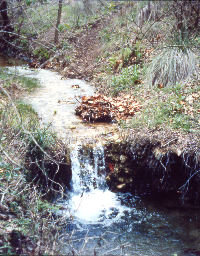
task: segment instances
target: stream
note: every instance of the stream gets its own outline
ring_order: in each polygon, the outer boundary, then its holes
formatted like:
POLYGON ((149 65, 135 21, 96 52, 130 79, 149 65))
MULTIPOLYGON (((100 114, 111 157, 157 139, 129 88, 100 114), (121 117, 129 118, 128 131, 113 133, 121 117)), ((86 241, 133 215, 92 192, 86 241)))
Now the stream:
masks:
POLYGON ((60 254, 69 255, 97 255, 158 256, 189 256, 200 255, 200 211, 196 210, 164 206, 164 202, 148 202, 132 195, 128 193, 114 193, 110 191, 106 183, 106 176, 104 150, 101 142, 101 138, 114 136, 116 127, 114 125, 102 124, 96 125, 83 123, 74 113, 75 106, 83 95, 90 95, 94 94, 94 88, 83 81, 75 79, 64 79, 58 74, 52 71, 46 70, 32 70, 26 67, 10 67, 9 70, 27 76, 37 78, 42 86, 29 96, 25 97, 24 101, 30 104, 37 111, 42 123, 47 124, 55 131, 62 140, 71 145, 72 182, 68 200, 64 201, 58 200, 58 204, 63 206, 63 210, 60 210, 59 214, 66 217, 68 224, 59 239, 60 245, 60 254), (98 140, 92 148, 86 148, 84 145, 87 140, 93 140, 98 136, 98 140))

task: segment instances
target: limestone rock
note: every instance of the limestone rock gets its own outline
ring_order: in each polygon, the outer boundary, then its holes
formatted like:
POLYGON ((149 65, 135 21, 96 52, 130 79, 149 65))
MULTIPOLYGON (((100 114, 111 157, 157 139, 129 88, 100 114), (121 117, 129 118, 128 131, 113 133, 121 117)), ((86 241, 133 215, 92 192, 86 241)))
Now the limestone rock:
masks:
POLYGON ((123 165, 127 160, 128 159, 127 156, 123 155, 122 155, 120 157, 120 161, 123 165))
POLYGON ((117 189, 121 189, 125 188, 126 184, 124 183, 117 185, 117 189))

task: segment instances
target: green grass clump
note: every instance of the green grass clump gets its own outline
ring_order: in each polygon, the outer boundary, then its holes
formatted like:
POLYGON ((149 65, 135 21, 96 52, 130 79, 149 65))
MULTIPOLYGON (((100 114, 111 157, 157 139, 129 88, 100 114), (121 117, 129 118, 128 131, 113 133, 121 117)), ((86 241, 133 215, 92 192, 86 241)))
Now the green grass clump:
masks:
MULTIPOLYGON (((170 88, 169 87, 158 89, 150 90, 147 92, 148 96, 148 99, 146 93, 144 98, 142 99, 143 103, 142 104, 143 106, 140 112, 139 112, 134 116, 130 125, 131 127, 136 128, 146 127, 150 129, 160 129, 171 128, 175 130, 181 130, 185 132, 199 132, 200 124, 199 125, 200 115, 198 111, 200 104, 194 100, 194 103, 188 103, 188 96, 199 92, 200 89, 196 86, 195 88, 185 87, 179 84, 178 84, 170 88)), ((145 88, 142 89, 145 90, 145 88)))
POLYGON ((133 65, 122 69, 119 75, 112 76, 110 83, 110 87, 112 91, 113 94, 116 95, 121 92, 123 91, 127 91, 133 88, 136 83, 138 82, 140 75, 141 72, 138 65, 133 65))
POLYGON ((173 47, 175 48, 166 48, 161 51, 153 60, 150 64, 147 73, 148 80, 151 82, 152 86, 159 84, 161 84, 165 86, 171 86, 177 83, 179 83, 186 80, 187 79, 196 72, 197 66, 197 56, 189 49, 181 49, 177 47, 173 47))
POLYGON ((40 47, 36 49, 33 51, 34 56, 40 61, 43 62, 49 59, 50 57, 50 51, 46 48, 44 47, 40 47))
POLYGON ((28 92, 32 92, 33 91, 37 88, 40 87, 38 80, 34 78, 31 78, 22 76, 19 76, 13 80, 16 81, 20 83, 20 84, 23 88, 24 89, 28 92))
POLYGON ((32 160, 40 160, 44 158, 45 151, 48 151, 48 149, 53 148, 56 146, 56 142, 57 143, 55 134, 54 134, 47 128, 38 128, 32 133, 33 137, 30 137, 30 139, 28 143, 28 150, 30 153, 32 160), (38 145, 35 144, 37 143, 38 145))
MULTIPOLYGON (((19 89, 17 90, 25 90, 25 91, 30 93, 31 92, 37 88, 40 87, 40 84, 38 80, 34 78, 27 77, 20 75, 17 74, 17 75, 11 72, 6 68, 0 68, 0 80, 4 81, 3 82, 3 87, 8 90, 13 88, 13 86, 17 88, 19 89)), ((1 91, 0 91, 1 94, 3 92, 1 91)))

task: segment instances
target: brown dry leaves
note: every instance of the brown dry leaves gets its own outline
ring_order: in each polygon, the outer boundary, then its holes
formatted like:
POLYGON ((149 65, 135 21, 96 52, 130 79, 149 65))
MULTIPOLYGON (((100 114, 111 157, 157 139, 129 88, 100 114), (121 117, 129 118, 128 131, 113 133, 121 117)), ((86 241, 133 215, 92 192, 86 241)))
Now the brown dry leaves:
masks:
POLYGON ((80 116, 83 120, 91 122, 96 122, 100 121, 105 122, 110 122, 114 120, 125 120, 129 117, 134 115, 136 113, 135 112, 139 111, 141 107, 134 97, 130 95, 123 96, 114 98, 101 95, 98 95, 94 96, 83 96, 82 99, 81 105, 76 108, 76 114, 80 116))
POLYGON ((180 103, 183 107, 184 111, 184 113, 192 117, 193 118, 195 113, 200 113, 200 109, 198 109, 194 108, 193 104, 196 102, 199 102, 200 96, 200 92, 195 92, 197 93, 192 93, 192 94, 186 97, 185 101, 180 101, 180 103))

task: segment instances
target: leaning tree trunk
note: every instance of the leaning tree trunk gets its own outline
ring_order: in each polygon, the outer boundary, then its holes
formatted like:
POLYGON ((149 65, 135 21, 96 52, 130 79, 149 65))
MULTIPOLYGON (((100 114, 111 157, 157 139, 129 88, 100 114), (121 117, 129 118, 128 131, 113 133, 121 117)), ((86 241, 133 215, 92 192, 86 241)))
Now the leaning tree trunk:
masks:
POLYGON ((57 21, 56 23, 55 34, 54 40, 55 46, 58 42, 58 38, 59 26, 61 22, 62 7, 63 0, 59 0, 58 10, 57 21))
POLYGON ((3 0, 0 0, 0 14, 2 21, 2 23, 0 25, 0 40, 2 45, 0 46, 6 47, 10 44, 9 43, 14 37, 12 33, 14 30, 12 26, 10 24, 10 20, 8 14, 8 10, 7 1, 3 0))

